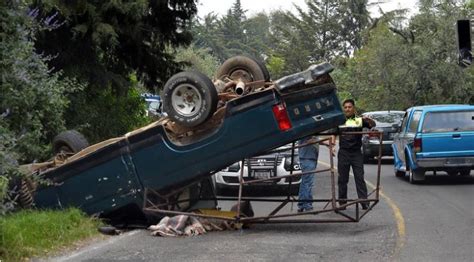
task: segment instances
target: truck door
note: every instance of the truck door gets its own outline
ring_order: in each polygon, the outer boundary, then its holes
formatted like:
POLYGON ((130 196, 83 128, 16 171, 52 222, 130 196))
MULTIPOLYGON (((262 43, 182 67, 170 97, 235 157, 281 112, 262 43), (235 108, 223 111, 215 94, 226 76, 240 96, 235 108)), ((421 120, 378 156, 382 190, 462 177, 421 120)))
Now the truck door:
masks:
POLYGON ((397 149, 401 158, 400 160, 406 165, 406 161, 405 148, 409 145, 413 143, 416 133, 418 126, 422 113, 420 110, 416 110, 416 111, 408 113, 405 119, 403 120, 402 129, 399 135, 399 138, 397 142, 397 149))

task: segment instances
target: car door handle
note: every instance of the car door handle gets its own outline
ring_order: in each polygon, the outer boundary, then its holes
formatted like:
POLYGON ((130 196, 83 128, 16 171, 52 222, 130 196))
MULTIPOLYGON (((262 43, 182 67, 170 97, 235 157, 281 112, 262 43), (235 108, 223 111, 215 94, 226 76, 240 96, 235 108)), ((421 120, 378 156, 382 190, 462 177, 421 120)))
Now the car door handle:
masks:
POLYGON ((319 121, 324 120, 323 116, 321 115, 315 115, 317 116, 313 116, 313 118, 315 121, 319 121))
POLYGON ((461 134, 453 134, 452 137, 455 138, 460 138, 461 136, 461 134))

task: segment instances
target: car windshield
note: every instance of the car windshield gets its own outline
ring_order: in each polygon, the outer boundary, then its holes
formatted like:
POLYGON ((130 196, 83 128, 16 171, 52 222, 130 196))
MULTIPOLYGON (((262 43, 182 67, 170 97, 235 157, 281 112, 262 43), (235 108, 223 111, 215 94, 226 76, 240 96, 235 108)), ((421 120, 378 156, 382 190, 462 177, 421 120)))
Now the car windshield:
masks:
POLYGON ((392 112, 394 113, 376 113, 370 114, 372 113, 363 114, 373 119, 376 123, 376 124, 385 123, 393 124, 394 123, 399 123, 403 117, 404 115, 404 113, 398 113, 392 112))
POLYGON ((453 111, 449 112, 429 112, 425 115, 422 133, 438 132, 442 132, 465 131, 474 131, 474 111, 453 111))

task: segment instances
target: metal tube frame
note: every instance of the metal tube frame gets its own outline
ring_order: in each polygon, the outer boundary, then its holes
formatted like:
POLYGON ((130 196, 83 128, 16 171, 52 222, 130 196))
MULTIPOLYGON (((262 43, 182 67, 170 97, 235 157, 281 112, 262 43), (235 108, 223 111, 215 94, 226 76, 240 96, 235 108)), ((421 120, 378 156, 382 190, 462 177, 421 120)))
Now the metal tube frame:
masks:
MULTIPOLYGON (((197 182, 192 183, 175 190, 162 194, 152 189, 146 188, 143 208, 144 211, 150 213, 172 215, 185 215, 206 218, 219 219, 241 223, 250 224, 273 223, 331 223, 358 222, 379 202, 380 190, 380 181, 382 146, 382 137, 383 133, 378 131, 363 131, 359 132, 344 132, 338 133, 338 135, 369 134, 375 134, 379 136, 379 147, 377 175, 377 180, 374 190, 370 192, 367 199, 343 199, 347 203, 338 205, 339 199, 336 198, 336 174, 334 166, 334 157, 332 153, 335 145, 329 141, 329 148, 330 168, 308 172, 301 172, 293 173, 292 169, 288 175, 248 181, 244 181, 243 176, 243 168, 240 169, 238 197, 229 197, 201 198, 198 200, 207 200, 220 201, 218 200, 232 201, 237 200, 236 209, 236 216, 232 218, 228 217, 202 214, 193 212, 177 211, 172 209, 180 208, 179 203, 191 201, 191 199, 187 199, 177 200, 180 192, 197 183, 197 182), (242 197, 243 186, 260 182, 314 174, 329 171, 331 174, 331 199, 320 199, 306 200, 310 202, 322 202, 327 204, 321 209, 298 213, 279 214, 279 211, 289 203, 299 202, 295 197, 291 196, 290 189, 285 199, 256 198, 242 197), (266 216, 249 217, 241 216, 241 203, 244 201, 267 202, 279 202, 281 203, 266 216), (318 214, 332 213, 336 214, 334 218, 317 218, 318 214), (359 210, 360 203, 368 203, 369 207, 365 210, 359 210), (347 212, 346 208, 355 205, 355 214, 347 212), (290 219, 294 217, 314 215, 314 218, 308 219, 309 218, 290 219), (159 204, 149 198, 149 194, 161 200, 159 204), (374 198, 370 198, 373 194, 374 198)), ((308 144, 295 146, 293 141, 291 150, 292 162, 295 153, 295 149, 304 146, 330 140, 333 137, 328 137, 308 144)), ((286 151, 289 149, 277 149, 269 152, 281 152, 286 151)), ((244 160, 241 161, 243 167, 244 160)), ((333 134, 323 134, 326 135, 335 135, 333 134)), ((288 188, 291 186, 291 180, 288 188)))

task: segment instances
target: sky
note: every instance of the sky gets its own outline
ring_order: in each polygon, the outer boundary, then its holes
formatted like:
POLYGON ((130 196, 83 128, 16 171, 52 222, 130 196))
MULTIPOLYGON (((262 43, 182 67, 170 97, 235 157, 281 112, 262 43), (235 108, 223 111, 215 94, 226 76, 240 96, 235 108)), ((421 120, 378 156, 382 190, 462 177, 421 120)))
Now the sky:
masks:
MULTIPOLYGON (((241 0, 241 4, 244 10, 247 10, 246 15, 248 17, 261 11, 266 11, 267 13, 271 11, 280 9, 294 11, 296 10, 293 5, 294 4, 303 8, 306 7, 305 0, 241 0)), ((202 17, 208 13, 213 12, 219 15, 225 15, 235 1, 236 0, 199 0, 198 6, 198 16, 202 17)), ((414 0, 387 0, 388 3, 380 4, 380 7, 386 12, 398 8, 408 8, 414 11, 416 10, 416 5, 414 0)), ((377 16, 377 7, 372 10, 374 16, 377 16)))

